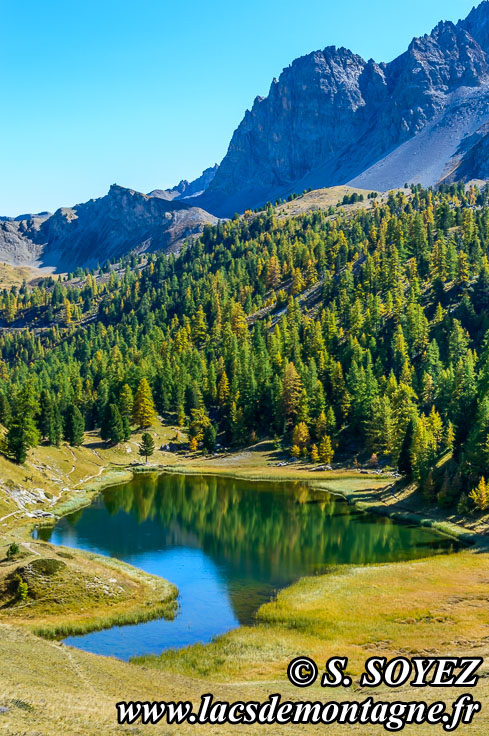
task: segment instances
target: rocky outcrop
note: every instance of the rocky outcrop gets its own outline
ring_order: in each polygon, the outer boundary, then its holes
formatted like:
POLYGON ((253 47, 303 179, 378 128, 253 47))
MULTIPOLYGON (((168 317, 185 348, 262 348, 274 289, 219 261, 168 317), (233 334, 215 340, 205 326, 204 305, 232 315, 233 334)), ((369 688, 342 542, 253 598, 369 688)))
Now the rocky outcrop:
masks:
POLYGON ((432 161, 430 135, 425 135, 425 148, 415 153, 429 158, 429 166, 410 166, 415 174, 420 171, 424 184, 433 184, 456 167, 455 157, 464 136, 473 134, 489 117, 487 94, 489 79, 489 2, 485 0, 462 22, 440 22, 430 34, 413 40, 406 52, 387 65, 366 60, 344 48, 329 47, 296 60, 273 81, 267 98, 257 98, 232 137, 228 151, 208 189, 200 199, 202 207, 220 215, 227 215, 306 188, 348 183, 384 189, 402 185, 409 178, 402 165, 405 160, 402 156, 387 160, 397 149, 415 138, 429 126, 438 127, 437 162, 432 161), (441 144, 443 120, 449 127, 455 119, 458 126, 447 147, 441 144), (484 104, 477 104, 477 96, 484 104))
POLYGON ((181 201, 170 202, 115 185, 113 185, 106 196, 69 208, 60 208, 53 215, 43 218, 18 219, 0 222, 0 259, 13 265, 24 264, 56 267, 58 271, 72 270, 79 265, 92 267, 114 257, 119 257, 129 252, 178 251, 184 240, 200 234, 205 224, 213 224, 217 222, 216 218, 198 207, 181 201))
POLYGON ((39 229, 43 222, 49 217, 49 213, 42 213, 38 215, 22 215, 14 218, 10 217, 0 217, 0 261, 12 265, 39 265, 43 247, 38 241, 39 229))

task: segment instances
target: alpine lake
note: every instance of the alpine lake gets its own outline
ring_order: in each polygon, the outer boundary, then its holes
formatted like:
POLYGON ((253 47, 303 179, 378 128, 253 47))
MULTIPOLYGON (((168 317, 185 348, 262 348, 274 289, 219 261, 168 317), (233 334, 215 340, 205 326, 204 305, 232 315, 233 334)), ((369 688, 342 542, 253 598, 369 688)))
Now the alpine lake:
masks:
POLYGON ((42 527, 34 532, 37 539, 117 558, 170 581, 179 587, 178 606, 174 620, 160 619, 68 637, 65 643, 87 651, 127 660, 134 656, 160 653, 167 649, 184 647, 198 642, 207 643, 214 637, 238 626, 252 624, 259 607, 274 597, 278 591, 305 576, 325 574, 337 565, 359 565, 410 560, 455 551, 457 543, 427 528, 400 523, 360 511, 338 496, 301 481, 249 481, 220 476, 138 473, 130 482, 106 489, 88 506, 63 518, 53 527, 42 527))

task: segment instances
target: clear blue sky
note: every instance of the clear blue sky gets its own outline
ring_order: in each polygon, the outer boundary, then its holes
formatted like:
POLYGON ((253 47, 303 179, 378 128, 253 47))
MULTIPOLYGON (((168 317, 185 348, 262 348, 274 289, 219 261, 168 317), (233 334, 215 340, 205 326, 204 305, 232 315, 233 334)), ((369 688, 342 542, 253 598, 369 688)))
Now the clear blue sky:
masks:
POLYGON ((81 0, 0 0, 0 80, 1 88, 0 143, 0 214, 13 215, 70 205, 104 194, 113 181, 142 191, 174 185, 182 178, 193 179, 207 166, 222 159, 233 131, 256 95, 267 95, 271 80, 296 57, 328 45, 346 46, 365 57, 387 62, 403 51, 413 36, 428 33, 439 20, 465 17, 475 0, 410 0, 404 3, 387 0, 250 0, 241 3, 233 0, 81 0))

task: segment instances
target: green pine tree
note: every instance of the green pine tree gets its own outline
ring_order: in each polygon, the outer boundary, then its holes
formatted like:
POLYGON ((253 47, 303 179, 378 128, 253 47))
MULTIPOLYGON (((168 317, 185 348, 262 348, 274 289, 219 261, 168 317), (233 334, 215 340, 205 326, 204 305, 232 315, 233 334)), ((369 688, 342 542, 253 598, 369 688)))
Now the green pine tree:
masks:
POLYGON ((122 441, 124 437, 124 428, 122 419, 118 408, 116 404, 110 402, 107 406, 102 427, 101 428, 101 435, 102 439, 115 445, 122 441))
POLYGON ((64 436, 65 439, 71 446, 76 447, 82 444, 84 436, 85 425, 83 417, 79 409, 76 405, 71 404, 67 409, 66 414, 64 436))
POLYGON ((141 442, 139 446, 139 455, 145 457, 145 461, 147 464, 148 459, 154 452, 155 447, 154 440, 151 434, 144 432, 141 438, 141 442))

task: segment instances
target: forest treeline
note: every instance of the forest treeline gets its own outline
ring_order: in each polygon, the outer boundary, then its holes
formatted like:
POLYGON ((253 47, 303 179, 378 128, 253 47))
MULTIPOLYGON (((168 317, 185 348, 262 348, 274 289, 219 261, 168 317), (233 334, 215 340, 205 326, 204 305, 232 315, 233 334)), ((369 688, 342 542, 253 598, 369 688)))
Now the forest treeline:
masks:
POLYGON ((489 213, 487 192, 452 184, 433 191, 414 186, 411 194, 393 192, 386 201, 372 200, 372 207, 347 213, 318 211, 295 217, 278 217, 273 207, 206 227, 202 236, 176 256, 131 257, 93 272, 79 272, 60 282, 48 278, 33 288, 25 286, 0 293, 0 318, 4 327, 0 335, 0 422, 7 428, 1 451, 20 463, 38 442, 80 444, 85 429, 100 429, 103 440, 114 443, 128 438, 134 427, 151 425, 155 412, 188 429, 191 450, 213 451, 216 441, 239 446, 269 435, 293 453, 319 463, 367 454, 415 478, 429 499, 450 506, 486 508, 489 502, 484 476, 489 458, 489 213))

